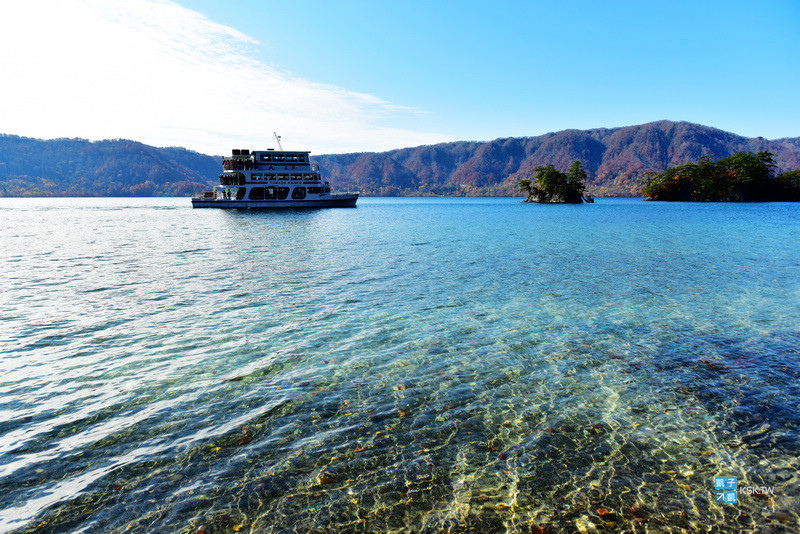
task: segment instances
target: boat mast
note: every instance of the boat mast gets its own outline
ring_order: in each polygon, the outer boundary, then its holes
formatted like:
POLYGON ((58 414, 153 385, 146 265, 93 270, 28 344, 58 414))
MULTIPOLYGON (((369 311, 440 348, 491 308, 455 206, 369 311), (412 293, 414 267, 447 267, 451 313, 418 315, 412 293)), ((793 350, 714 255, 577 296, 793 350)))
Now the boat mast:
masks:
POLYGON ((273 132, 273 136, 277 143, 280 151, 283 151, 280 140, 282 138, 275 132, 273 132))

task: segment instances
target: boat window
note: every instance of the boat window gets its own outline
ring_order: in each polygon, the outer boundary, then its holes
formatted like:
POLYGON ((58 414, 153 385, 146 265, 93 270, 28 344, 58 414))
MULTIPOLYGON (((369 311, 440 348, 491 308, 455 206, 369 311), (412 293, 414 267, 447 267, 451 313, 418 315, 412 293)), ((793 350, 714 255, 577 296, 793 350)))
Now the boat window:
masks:
POLYGON ((292 174, 291 177, 292 180, 300 180, 302 179, 302 175, 298 174, 292 174))
POLYGON ((246 188, 244 187, 239 187, 237 193, 236 198, 237 200, 241 200, 244 199, 246 192, 246 188))
POLYGON ((325 187, 323 192, 330 193, 331 189, 330 187, 325 187))
POLYGON ((249 200, 263 200, 265 191, 263 187, 254 187, 250 189, 249 196, 249 200))
POLYGON ((272 200, 276 198, 277 196, 276 192, 277 194, 276 188, 272 187, 267 187, 266 189, 265 187, 265 192, 264 199, 268 200, 272 200))
POLYGON ((282 200, 286 199, 288 196, 290 189, 289 187, 277 187, 276 190, 276 198, 282 200))
POLYGON ((315 175, 313 174, 304 174, 303 177, 304 180, 308 181, 315 180, 315 175))
POLYGON ((245 176, 241 173, 225 173, 220 175, 219 174, 220 185, 244 185, 245 181, 245 176))
POLYGON ((262 174, 260 173, 252 173, 251 175, 251 179, 254 180, 261 180, 262 178, 262 174))
POLYGON ((304 187, 296 187, 292 192, 292 199, 298 200, 303 199, 306 197, 306 188, 304 187))
POLYGON ((298 156, 300 162, 307 162, 307 156, 306 154, 302 154, 298 156))
POLYGON ((319 194, 323 192, 323 188, 319 187, 309 187, 308 186, 307 191, 309 194, 319 194))
POLYGON ((280 180, 287 180, 289 177, 289 175, 284 173, 282 173, 277 175, 280 180))
POLYGON ((276 175, 274 174, 265 174, 264 177, 265 180, 274 180, 276 179, 276 175))
POLYGON ((261 154, 261 156, 260 160, 263 162, 268 162, 272 160, 270 154, 261 154))

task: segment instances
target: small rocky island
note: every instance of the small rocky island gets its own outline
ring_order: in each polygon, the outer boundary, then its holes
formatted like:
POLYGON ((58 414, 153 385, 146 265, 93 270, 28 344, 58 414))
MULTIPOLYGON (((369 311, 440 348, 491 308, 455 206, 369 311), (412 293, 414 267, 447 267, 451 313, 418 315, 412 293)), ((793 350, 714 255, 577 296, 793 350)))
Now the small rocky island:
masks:
POLYGON ((593 196, 585 194, 585 182, 587 175, 581 162, 576 160, 572 164, 566 174, 550 165, 543 167, 536 167, 535 172, 535 180, 523 179, 519 181, 519 190, 527 194, 525 202, 546 203, 564 203, 579 204, 585 202, 594 202, 593 196))
POLYGON ((800 201, 800 170, 793 170, 774 176, 776 166, 773 153, 767 152, 760 152, 756 154, 749 152, 739 152, 728 157, 713 161, 710 156, 704 156, 696 163, 689 163, 669 168, 662 172, 649 172, 642 175, 643 193, 648 200, 678 201, 737 202, 800 201))

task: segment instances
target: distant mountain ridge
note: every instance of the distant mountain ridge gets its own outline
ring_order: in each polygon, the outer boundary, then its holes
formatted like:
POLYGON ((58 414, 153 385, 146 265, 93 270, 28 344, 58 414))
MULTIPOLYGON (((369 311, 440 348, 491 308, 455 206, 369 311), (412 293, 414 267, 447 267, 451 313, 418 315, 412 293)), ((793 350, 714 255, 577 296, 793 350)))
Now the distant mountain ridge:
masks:
POLYGON ((65 139, 44 140, 8 135, 0 135, 0 196, 186 196, 208 187, 215 179, 221 170, 220 158, 201 154, 181 148, 158 148, 128 140, 107 140, 91 142, 85 139, 65 139))
POLYGON ((800 137, 774 140, 744 137, 711 127, 685 122, 659 121, 636 126, 582 130, 566 130, 533 137, 503 138, 487 142, 466 141, 408 148, 379 153, 325 155, 314 158, 333 182, 371 194, 425 194, 516 195, 519 180, 533 175, 536 167, 552 164, 565 171, 573 160, 581 160, 588 173, 588 191, 597 196, 627 196, 639 194, 638 177, 646 171, 661 171, 669 167, 697 160, 705 154, 721 159, 740 151, 756 152, 765 150, 775 154, 779 172, 800 168, 800 137))
MULTIPOLYGON (((574 160, 581 160, 588 173, 588 192, 598 196, 628 196, 639 194, 638 177, 645 171, 662 171, 668 167, 696 160, 706 154, 720 159, 740 151, 768 151, 775 154, 779 172, 800 168, 800 137, 774 140, 748 138, 706 126, 685 122, 660 121, 636 126, 582 130, 567 130, 531 137, 502 138, 487 142, 461 141, 378 152, 311 156, 320 166, 324 175, 337 189, 359 189, 363 195, 444 195, 497 196, 518 195, 517 184, 521 178, 530 177, 536 167, 551 164, 563 170, 574 160)), ((10 135, 0 135, 0 196, 186 196, 214 186, 221 169, 220 157, 201 154, 181 148, 158 148, 128 140, 89 141, 82 139, 41 140, 10 135)))

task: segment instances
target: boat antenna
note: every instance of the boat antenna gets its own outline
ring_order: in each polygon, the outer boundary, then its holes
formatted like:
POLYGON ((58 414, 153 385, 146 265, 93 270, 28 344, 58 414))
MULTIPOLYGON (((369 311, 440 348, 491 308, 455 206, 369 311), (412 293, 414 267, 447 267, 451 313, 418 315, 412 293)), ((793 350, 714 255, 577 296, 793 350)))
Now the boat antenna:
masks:
POLYGON ((280 141, 281 137, 275 132, 273 132, 273 136, 277 143, 279 148, 279 150, 283 151, 283 149, 280 141))

